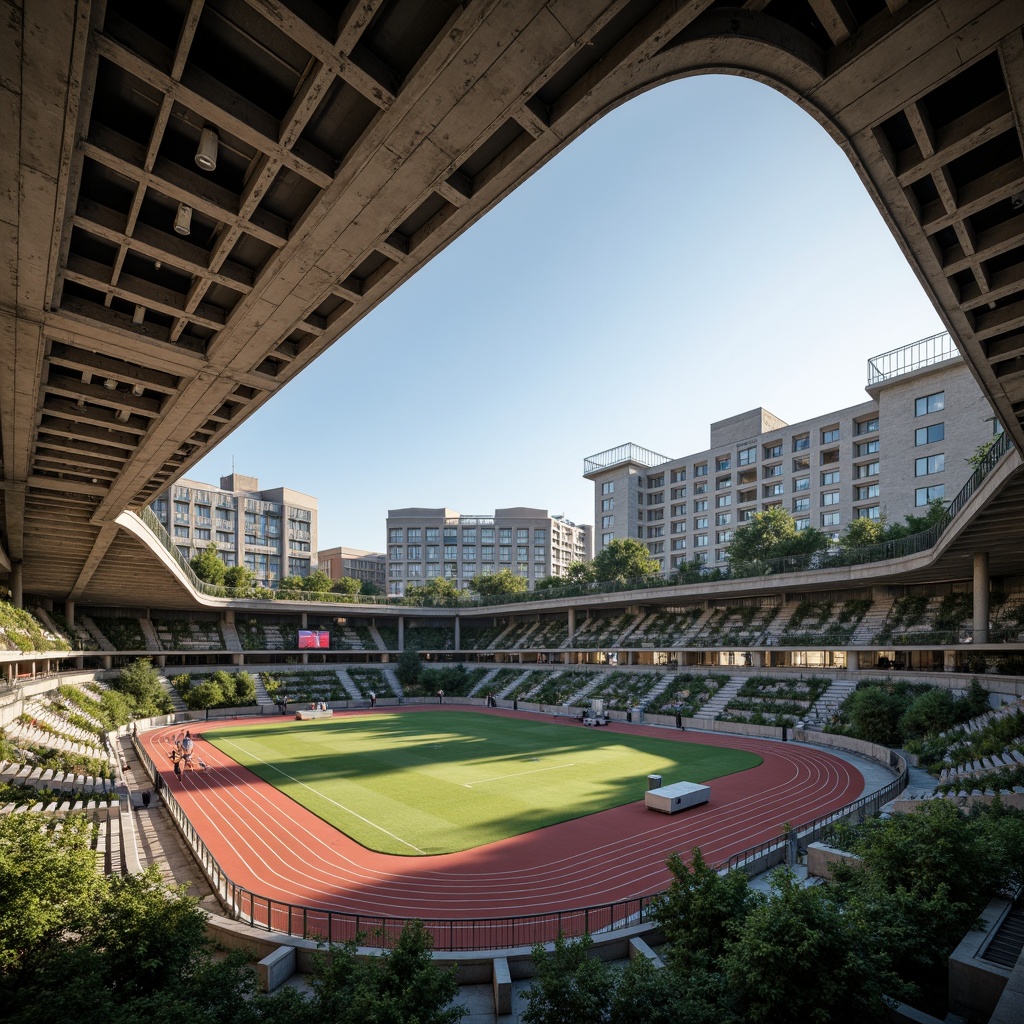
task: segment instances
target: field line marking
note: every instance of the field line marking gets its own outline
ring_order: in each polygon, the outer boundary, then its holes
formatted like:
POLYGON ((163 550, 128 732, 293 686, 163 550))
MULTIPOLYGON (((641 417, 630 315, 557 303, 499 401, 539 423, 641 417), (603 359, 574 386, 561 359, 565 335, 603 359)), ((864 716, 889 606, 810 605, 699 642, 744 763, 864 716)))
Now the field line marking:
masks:
POLYGON ((567 763, 565 764, 550 766, 545 768, 525 771, 526 772, 513 773, 505 775, 476 781, 472 783, 461 784, 466 788, 471 788, 475 785, 531 774, 553 770, 561 768, 575 766, 575 763, 567 763))
POLYGON ((249 751, 241 745, 231 740, 227 740, 223 742, 236 747, 248 756, 274 770, 298 785, 309 790, 322 799, 332 804, 392 838, 420 854, 425 855, 423 851, 381 826, 344 805, 328 797, 319 791, 295 778, 273 764, 268 762, 249 751))

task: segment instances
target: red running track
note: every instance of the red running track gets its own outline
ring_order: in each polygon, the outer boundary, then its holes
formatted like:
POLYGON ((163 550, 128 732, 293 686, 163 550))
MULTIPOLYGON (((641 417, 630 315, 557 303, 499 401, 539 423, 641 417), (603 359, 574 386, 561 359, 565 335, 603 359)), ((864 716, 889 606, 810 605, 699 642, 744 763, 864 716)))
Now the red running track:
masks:
MULTIPOLYGON (((286 903, 353 914, 456 919, 524 916, 601 904, 660 892, 671 879, 664 862, 673 850, 687 854, 698 845, 708 863, 719 863, 738 852, 779 836, 782 822, 801 823, 830 812, 862 796, 864 777, 849 763, 822 750, 790 743, 612 724, 609 731, 643 730, 659 737, 752 751, 763 758, 763 765, 714 781, 710 803, 671 816, 647 810, 643 800, 468 851, 439 856, 405 857, 377 853, 360 846, 207 743, 198 743, 197 751, 209 767, 207 771, 186 771, 179 781, 170 770, 169 752, 182 726, 153 731, 141 737, 161 776, 230 880, 256 894, 286 903)), ((193 737, 205 729, 230 723, 189 723, 193 737)), ((431 713, 431 706, 403 708, 402 713, 431 713)), ((565 728, 582 728, 578 723, 554 721, 565 728)), ((483 712, 447 705, 445 711, 483 712)), ((528 713, 498 712, 527 718, 528 713)))

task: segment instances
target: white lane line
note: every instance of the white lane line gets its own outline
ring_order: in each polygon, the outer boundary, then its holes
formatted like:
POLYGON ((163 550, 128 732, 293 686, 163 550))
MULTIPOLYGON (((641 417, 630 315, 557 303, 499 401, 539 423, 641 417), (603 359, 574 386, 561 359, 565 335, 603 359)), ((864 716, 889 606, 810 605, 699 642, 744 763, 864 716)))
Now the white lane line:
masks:
POLYGON ((317 796, 392 838, 420 854, 425 856, 425 852, 374 822, 342 804, 326 796, 318 790, 304 783, 285 772, 275 765, 260 758, 236 742, 228 740, 221 740, 228 745, 233 746, 242 751, 249 757, 278 772, 287 779, 317 795, 317 796))
POLYGON ((567 763, 565 764, 550 766, 545 768, 510 774, 500 776, 481 780, 471 783, 461 784, 466 788, 472 788, 473 786, 495 781, 531 774, 553 770, 561 768, 575 766, 575 763, 567 763))

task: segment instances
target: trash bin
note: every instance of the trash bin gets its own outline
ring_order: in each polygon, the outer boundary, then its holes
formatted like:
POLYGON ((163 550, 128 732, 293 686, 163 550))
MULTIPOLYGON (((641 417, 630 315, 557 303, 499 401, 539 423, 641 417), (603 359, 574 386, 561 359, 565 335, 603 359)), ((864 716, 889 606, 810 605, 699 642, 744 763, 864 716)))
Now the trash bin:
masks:
POLYGON ((662 776, 660 775, 653 774, 647 776, 648 790, 658 789, 662 787, 662 776))

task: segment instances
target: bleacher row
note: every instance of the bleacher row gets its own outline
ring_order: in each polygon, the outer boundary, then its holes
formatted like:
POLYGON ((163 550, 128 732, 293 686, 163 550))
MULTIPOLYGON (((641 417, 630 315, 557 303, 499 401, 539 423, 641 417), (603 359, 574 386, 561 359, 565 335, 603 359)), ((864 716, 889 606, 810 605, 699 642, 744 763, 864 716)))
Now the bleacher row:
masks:
MULTIPOLYGON (((972 636, 972 595, 965 591, 939 596, 911 595, 842 601, 795 601, 712 607, 697 606, 663 610, 588 616, 578 623, 570 643, 566 616, 478 625, 466 620, 461 628, 461 647, 466 651, 592 649, 660 649, 753 646, 805 647, 809 645, 856 646, 966 642, 972 636)), ((249 617, 232 624, 206 620, 82 617, 66 638, 78 649, 118 651, 188 651, 297 650, 298 624, 249 617)), ((332 650, 397 651, 398 627, 309 622, 309 628, 328 630, 332 650)), ((993 595, 988 639, 995 642, 1024 642, 1024 593, 1007 596, 993 595)), ((407 624, 404 645, 421 650, 454 650, 454 628, 445 626, 418 627, 407 624)), ((61 636, 59 617, 38 609, 37 616, 46 632, 61 636)), ((5 638, 0 627, 0 647, 5 638)))

